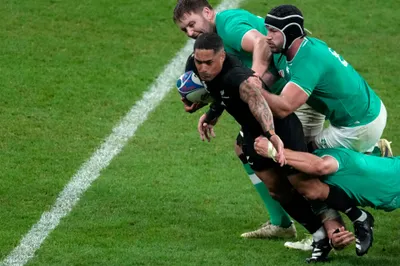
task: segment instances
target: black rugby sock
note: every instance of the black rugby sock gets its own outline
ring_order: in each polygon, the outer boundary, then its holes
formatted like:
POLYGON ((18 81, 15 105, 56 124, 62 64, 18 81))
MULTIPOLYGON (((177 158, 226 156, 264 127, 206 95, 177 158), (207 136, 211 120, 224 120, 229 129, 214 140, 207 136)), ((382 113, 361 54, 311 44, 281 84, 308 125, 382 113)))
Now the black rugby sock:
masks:
POLYGON ((312 234, 316 232, 322 225, 321 219, 317 216, 315 214, 312 209, 310 204, 304 197, 300 195, 297 191, 293 190, 291 194, 291 199, 280 203, 284 209, 292 218, 305 227, 306 230, 312 234))
POLYGON ((340 211, 344 213, 348 216, 351 221, 355 221, 356 220, 363 214, 362 210, 359 209, 351 198, 341 189, 335 186, 329 185, 328 185, 330 189, 328 196, 325 202, 328 206, 336 210, 340 211))

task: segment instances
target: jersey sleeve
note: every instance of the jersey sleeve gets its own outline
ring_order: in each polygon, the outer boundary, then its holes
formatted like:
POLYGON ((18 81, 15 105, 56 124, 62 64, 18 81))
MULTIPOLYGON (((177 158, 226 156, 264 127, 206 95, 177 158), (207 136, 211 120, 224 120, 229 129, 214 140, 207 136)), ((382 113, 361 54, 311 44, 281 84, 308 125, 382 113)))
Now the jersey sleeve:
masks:
POLYGON ((209 123, 213 120, 217 118, 222 114, 225 109, 225 108, 220 102, 215 101, 210 104, 209 109, 206 113, 206 117, 205 122, 209 123))
POLYGON ((291 82, 299 86, 303 90, 310 96, 316 87, 321 76, 321 70, 318 64, 309 58, 300 58, 298 59, 301 64, 296 64, 292 66, 290 70, 291 78, 289 82, 291 82))
POLYGON ((233 67, 224 77, 224 84, 226 84, 230 86, 239 88, 242 82, 254 75, 254 73, 251 69, 244 67, 233 67))
POLYGON ((245 21, 239 20, 234 18, 230 18, 225 21, 225 22, 222 28, 218 30, 218 34, 220 35, 224 42, 224 45, 228 46, 237 51, 240 52, 243 50, 242 47, 242 41, 244 36, 247 32, 251 30, 255 30, 253 26, 249 23, 245 21))

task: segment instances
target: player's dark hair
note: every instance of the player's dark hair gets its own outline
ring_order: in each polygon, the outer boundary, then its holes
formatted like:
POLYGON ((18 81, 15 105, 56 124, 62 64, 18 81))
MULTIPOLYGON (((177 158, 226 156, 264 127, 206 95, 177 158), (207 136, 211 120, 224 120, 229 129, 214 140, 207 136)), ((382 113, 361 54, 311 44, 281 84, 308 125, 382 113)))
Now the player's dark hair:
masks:
POLYGON ((185 14, 190 13, 197 13, 202 11, 204 7, 206 7, 212 10, 213 9, 211 5, 209 4, 207 0, 178 0, 173 12, 173 18, 174 22, 180 21, 185 14))
POLYGON ((221 51, 224 47, 223 41, 219 35, 215 33, 202 33, 196 40, 194 44, 194 50, 197 49, 212 50, 215 52, 221 51))

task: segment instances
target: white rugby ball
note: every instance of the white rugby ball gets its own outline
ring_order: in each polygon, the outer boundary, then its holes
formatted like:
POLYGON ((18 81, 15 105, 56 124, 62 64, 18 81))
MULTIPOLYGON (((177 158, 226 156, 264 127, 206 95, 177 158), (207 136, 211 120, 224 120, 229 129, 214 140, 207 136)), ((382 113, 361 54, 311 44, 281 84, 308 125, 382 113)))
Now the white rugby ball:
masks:
POLYGON ((177 81, 177 88, 180 95, 189 101, 193 103, 208 103, 212 102, 212 98, 208 91, 206 90, 206 86, 193 71, 189 71, 181 75, 177 81))

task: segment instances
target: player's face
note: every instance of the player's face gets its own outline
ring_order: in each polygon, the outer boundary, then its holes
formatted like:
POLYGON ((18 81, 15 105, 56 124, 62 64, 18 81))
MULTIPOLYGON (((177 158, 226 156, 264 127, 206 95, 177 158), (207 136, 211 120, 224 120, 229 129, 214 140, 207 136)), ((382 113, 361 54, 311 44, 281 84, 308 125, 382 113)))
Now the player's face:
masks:
POLYGON ((267 36, 267 42, 270 48, 272 53, 279 53, 282 51, 284 42, 284 38, 282 32, 275 28, 269 27, 267 26, 268 33, 267 36))
POLYGON ((204 81, 211 81, 221 72, 225 58, 225 51, 222 49, 221 51, 215 52, 212 50, 199 49, 195 49, 194 54, 194 59, 196 67, 199 73, 200 79, 204 81))
POLYGON ((177 24, 184 33, 189 37, 195 39, 201 34, 204 33, 209 33, 214 32, 214 26, 211 20, 210 10, 208 8, 204 8, 202 12, 200 13, 195 13, 193 12, 184 14, 184 16, 177 23, 177 24))

